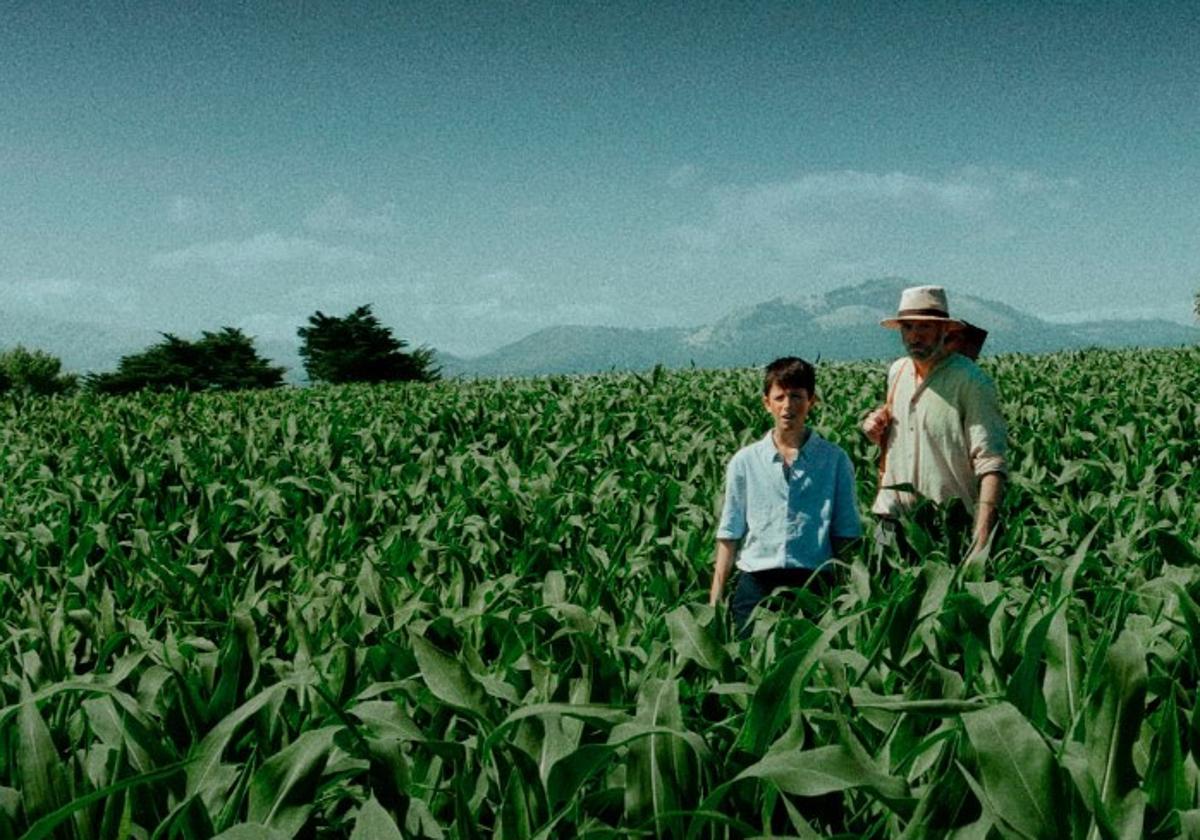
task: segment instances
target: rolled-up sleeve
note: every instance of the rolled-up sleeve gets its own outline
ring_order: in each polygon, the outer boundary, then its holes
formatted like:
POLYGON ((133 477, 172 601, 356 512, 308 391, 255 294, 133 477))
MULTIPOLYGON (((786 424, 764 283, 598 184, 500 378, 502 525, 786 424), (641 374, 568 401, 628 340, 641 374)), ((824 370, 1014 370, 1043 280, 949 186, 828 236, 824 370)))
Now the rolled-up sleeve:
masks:
POLYGON ((725 490, 721 516, 717 534, 717 539, 741 540, 747 533, 746 505, 747 491, 745 474, 738 457, 731 459, 726 470, 725 490))
POLYGON ((976 392, 965 404, 965 425, 969 444, 972 469, 976 477, 991 473, 1008 474, 1007 461, 1006 424, 1000 412, 997 390, 990 379, 985 378, 975 383, 976 392))

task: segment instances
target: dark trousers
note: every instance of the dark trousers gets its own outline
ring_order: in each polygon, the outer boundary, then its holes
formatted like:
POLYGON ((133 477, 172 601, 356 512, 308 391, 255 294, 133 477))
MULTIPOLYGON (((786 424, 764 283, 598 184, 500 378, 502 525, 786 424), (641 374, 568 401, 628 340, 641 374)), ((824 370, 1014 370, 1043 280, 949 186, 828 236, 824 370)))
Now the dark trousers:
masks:
POLYGON ((908 540, 901 523, 897 519, 886 516, 880 516, 876 521, 873 537, 876 554, 883 553, 889 553, 897 554, 910 565, 921 559, 908 540))
POLYGON ((756 606, 776 589, 805 587, 822 594, 830 588, 834 574, 828 570, 819 571, 796 568, 767 570, 756 572, 739 572, 736 586, 731 601, 731 608, 739 637, 746 638, 751 630, 750 619, 756 606))
MULTIPOLYGON (((961 503, 956 507, 950 507, 939 521, 925 516, 925 521, 917 520, 918 529, 925 535, 925 543, 934 550, 943 551, 947 560, 953 562, 965 556, 973 543, 973 519, 961 503)), ((919 563, 923 560, 922 552, 908 539, 903 522, 895 518, 880 516, 876 521, 873 538, 874 545, 872 555, 882 569, 886 569, 890 562, 899 559, 908 567, 919 563)), ((1001 521, 992 536, 993 544, 997 544, 1004 529, 1001 521)), ((880 569, 872 569, 877 574, 880 569)))

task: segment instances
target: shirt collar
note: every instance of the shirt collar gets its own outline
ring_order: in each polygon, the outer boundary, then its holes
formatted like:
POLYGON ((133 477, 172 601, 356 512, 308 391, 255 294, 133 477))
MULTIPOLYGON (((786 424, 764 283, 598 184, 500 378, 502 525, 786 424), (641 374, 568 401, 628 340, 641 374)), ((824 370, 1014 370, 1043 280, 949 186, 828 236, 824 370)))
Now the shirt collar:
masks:
MULTIPOLYGON (((773 430, 769 430, 758 443, 757 446, 761 448, 766 458, 771 461, 781 461, 782 457, 775 446, 773 438, 773 430)), ((806 427, 810 433, 805 441, 799 448, 797 452, 797 457, 799 457, 807 451, 814 440, 820 437, 816 430, 811 427, 806 427)))

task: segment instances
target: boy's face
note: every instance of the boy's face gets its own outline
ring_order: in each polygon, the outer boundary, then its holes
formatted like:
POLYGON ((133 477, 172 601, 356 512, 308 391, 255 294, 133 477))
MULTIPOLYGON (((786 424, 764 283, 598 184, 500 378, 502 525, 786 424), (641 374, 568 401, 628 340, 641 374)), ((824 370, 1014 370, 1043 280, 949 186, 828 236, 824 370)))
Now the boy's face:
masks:
POLYGON ((764 405, 774 419, 776 428, 781 431, 792 431, 803 429, 808 413, 817 398, 810 396, 806 388, 787 388, 775 382, 763 399, 764 405))

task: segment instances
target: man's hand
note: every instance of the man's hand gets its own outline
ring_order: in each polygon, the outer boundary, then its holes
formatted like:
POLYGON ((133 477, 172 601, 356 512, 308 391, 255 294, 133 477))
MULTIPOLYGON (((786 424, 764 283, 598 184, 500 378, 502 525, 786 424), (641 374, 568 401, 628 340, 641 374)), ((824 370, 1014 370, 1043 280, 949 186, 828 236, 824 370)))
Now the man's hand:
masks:
POLYGON ((885 405, 873 411, 865 418, 860 427, 862 431, 871 442, 877 445, 881 444, 892 421, 892 416, 889 408, 885 405))
POLYGON ((980 497, 977 503, 973 532, 974 540, 969 556, 980 554, 987 545, 999 520, 999 507, 1003 498, 1005 486, 1005 476, 1001 473, 988 473, 980 478, 980 497))

